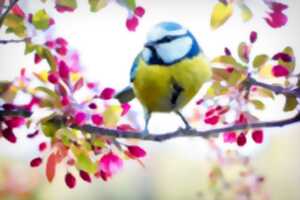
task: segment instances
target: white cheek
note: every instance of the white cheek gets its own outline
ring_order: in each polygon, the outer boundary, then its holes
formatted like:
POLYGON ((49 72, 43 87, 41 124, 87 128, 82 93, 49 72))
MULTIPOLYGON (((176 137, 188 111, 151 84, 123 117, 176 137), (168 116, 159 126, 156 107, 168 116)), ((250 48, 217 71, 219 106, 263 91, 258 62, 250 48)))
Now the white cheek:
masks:
POLYGON ((187 55, 190 50, 192 46, 192 39, 188 37, 183 37, 185 38, 180 38, 173 41, 169 43, 157 45, 156 50, 158 54, 165 63, 171 63, 182 58, 186 55, 187 55))
POLYGON ((142 51, 142 56, 145 62, 149 62, 150 59, 152 54, 151 50, 147 49, 149 48, 144 48, 143 53, 142 51))

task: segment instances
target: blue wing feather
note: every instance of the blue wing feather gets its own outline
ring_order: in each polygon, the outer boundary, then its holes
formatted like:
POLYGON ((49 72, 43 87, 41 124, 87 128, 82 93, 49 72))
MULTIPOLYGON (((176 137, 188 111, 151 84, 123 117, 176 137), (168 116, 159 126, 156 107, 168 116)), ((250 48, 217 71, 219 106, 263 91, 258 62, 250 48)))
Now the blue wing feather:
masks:
POLYGON ((135 78, 137 69, 138 68, 138 64, 141 57, 141 54, 138 54, 134 60, 134 61, 131 68, 130 73, 130 82, 133 82, 135 78))

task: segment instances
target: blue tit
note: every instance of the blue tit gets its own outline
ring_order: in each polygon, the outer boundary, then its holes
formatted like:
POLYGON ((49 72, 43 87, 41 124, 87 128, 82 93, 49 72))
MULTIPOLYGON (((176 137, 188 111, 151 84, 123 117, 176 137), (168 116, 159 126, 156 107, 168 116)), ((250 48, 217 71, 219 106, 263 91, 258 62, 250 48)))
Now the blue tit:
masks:
POLYGON ((186 128, 190 128, 189 124, 180 111, 197 93, 198 91, 205 82, 211 79, 212 73, 210 64, 196 40, 190 31, 177 23, 171 22, 162 22, 153 27, 148 34, 147 39, 143 49, 136 57, 132 66, 130 74, 130 81, 132 86, 129 86, 117 94, 116 97, 120 102, 127 102, 136 97, 144 107, 145 111, 145 128, 144 132, 148 133, 148 125, 152 112, 175 112, 182 120, 186 126, 186 128))

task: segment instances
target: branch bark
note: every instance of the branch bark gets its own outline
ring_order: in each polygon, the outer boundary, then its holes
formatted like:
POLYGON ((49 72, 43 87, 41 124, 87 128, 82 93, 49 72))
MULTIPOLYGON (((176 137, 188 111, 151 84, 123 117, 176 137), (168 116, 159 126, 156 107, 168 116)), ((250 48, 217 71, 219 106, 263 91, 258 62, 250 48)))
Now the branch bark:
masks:
POLYGON ((25 38, 23 39, 15 40, 17 39, 6 40, 0 40, 0 44, 5 44, 3 45, 13 43, 20 43, 25 42, 30 38, 25 38))

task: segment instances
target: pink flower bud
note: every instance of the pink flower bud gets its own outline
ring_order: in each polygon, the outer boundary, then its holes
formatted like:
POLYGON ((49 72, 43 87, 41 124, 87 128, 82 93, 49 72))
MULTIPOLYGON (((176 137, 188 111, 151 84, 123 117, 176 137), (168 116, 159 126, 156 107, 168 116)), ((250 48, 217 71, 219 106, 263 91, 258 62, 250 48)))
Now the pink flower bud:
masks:
POLYGON ((39 158, 36 158, 32 160, 31 159, 30 166, 32 167, 36 167, 40 166, 42 162, 42 158, 38 157, 39 158))
POLYGON ((67 186, 71 189, 75 187, 76 185, 76 179, 69 171, 65 176, 65 182, 67 186))
POLYGON ((96 125, 101 125, 103 122, 103 117, 98 114, 94 114, 93 116, 92 114, 92 118, 91 116, 92 122, 96 125))
POLYGON ((91 183, 91 178, 89 174, 87 172, 80 170, 80 174, 79 174, 82 179, 83 180, 89 183, 91 183))
POLYGON ((130 146, 127 147, 127 148, 130 154, 136 158, 140 158, 146 156, 146 153, 143 149, 138 146, 134 145, 130 146))
POLYGON ((247 139, 244 133, 242 133, 238 136, 237 141, 238 146, 244 146, 246 144, 247 140, 247 139))
POLYGON ((115 90, 112 88, 106 88, 101 92, 100 97, 101 99, 108 100, 112 98, 115 93, 115 90))
POLYGON ((253 139, 255 143, 261 144, 263 141, 263 131, 261 130, 254 130, 252 133, 252 139, 253 139))
POLYGON ((60 61, 59 64, 59 74, 61 78, 65 79, 69 79, 70 70, 66 63, 64 61, 60 61))
POLYGON ((138 25, 139 21, 138 23, 138 18, 134 16, 131 16, 133 17, 127 19, 126 22, 126 26, 129 31, 136 31, 136 29, 138 25))
POLYGON ((134 11, 135 15, 140 16, 138 17, 143 17, 143 16, 145 13, 145 9, 143 7, 139 6, 137 7, 136 7, 134 11))
POLYGON ((48 75, 48 81, 53 84, 59 83, 58 82, 59 78, 56 72, 53 72, 48 75))

